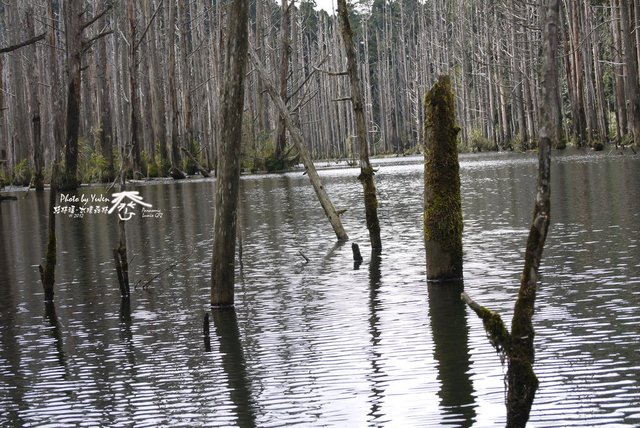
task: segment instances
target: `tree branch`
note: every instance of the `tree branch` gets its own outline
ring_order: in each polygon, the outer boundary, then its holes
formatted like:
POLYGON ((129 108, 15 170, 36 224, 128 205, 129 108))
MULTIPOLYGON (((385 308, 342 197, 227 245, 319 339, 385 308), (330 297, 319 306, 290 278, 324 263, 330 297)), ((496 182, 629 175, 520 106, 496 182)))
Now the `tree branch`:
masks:
POLYGON ((90 39, 87 40, 82 42, 82 50, 85 51, 90 48, 93 43, 103 37, 113 33, 113 29, 107 29, 109 30, 104 30, 100 33, 90 39))
POLYGON ((482 319, 484 327, 490 342, 496 349, 496 351, 502 355, 508 355, 511 341, 511 335, 507 330, 504 323, 499 314, 480 305, 463 292, 461 295, 461 299, 482 319))
POLYGON ((140 38, 136 43, 134 46, 134 52, 138 47, 144 39, 144 38, 155 18, 164 0, 160 0, 156 9, 152 15, 147 25, 140 38))
POLYGON ((93 17, 89 20, 84 23, 81 24, 80 29, 81 32, 85 30, 86 28, 90 26, 112 9, 112 4, 109 2, 104 9, 99 12, 93 17))
POLYGON ((32 44, 44 39, 46 35, 46 33, 42 33, 42 34, 36 36, 32 38, 22 42, 7 47, 1 48, 0 49, 0 54, 3 53, 7 53, 21 48, 32 44))

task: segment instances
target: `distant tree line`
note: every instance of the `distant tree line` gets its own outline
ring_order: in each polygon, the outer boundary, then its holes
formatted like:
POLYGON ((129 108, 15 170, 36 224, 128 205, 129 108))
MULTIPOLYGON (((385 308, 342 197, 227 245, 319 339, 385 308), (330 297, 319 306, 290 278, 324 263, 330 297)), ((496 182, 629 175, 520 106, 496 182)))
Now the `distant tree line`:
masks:
MULTIPOLYGON (((62 187, 73 188, 80 182, 113 180, 125 158, 130 177, 164 176, 215 168, 219 129, 220 94, 223 78, 226 2, 207 0, 23 0, 0 3, 0 177, 2 181, 37 185, 48 178, 56 152, 60 160, 62 187)), ((350 5, 371 154, 410 153, 422 147, 423 96, 442 73, 451 75, 460 125, 460 148, 464 150, 536 149, 539 136, 543 3, 520 0, 366 0, 350 5)), ((550 108, 564 131, 559 143, 598 148, 607 143, 640 144, 640 111, 638 66, 640 55, 640 0, 563 0, 560 13, 560 38, 557 52, 561 85, 550 108)), ((357 141, 346 58, 337 17, 314 9, 313 0, 251 0, 249 45, 266 65, 314 158, 357 159, 357 141)), ((297 157, 283 121, 256 72, 249 66, 246 74, 242 152, 244 169, 281 169, 297 157)))

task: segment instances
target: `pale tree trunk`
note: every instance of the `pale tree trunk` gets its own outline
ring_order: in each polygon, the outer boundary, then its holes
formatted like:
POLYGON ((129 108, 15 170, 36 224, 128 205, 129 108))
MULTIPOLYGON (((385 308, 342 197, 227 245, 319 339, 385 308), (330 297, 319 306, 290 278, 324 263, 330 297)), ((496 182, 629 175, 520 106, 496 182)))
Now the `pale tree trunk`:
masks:
POLYGON ((176 79, 176 63, 175 52, 176 48, 175 37, 176 15, 175 8, 175 0, 168 0, 168 41, 167 45, 168 53, 168 87, 169 109, 169 116, 171 125, 170 140, 171 166, 172 174, 179 176, 178 172, 181 167, 181 159, 179 147, 178 126, 178 107, 176 79))
POLYGON ((633 30, 628 5, 626 1, 618 0, 618 4, 620 9, 621 38, 625 63, 627 71, 626 76, 626 94, 629 117, 629 127, 633 137, 635 146, 640 147, 640 93, 637 58, 636 50, 634 49, 633 30))
POLYGON ((550 111, 545 108, 554 102, 558 88, 557 66, 556 62, 559 4, 559 0, 547 0, 543 42, 543 78, 542 87, 540 140, 538 154, 538 177, 533 219, 528 238, 525 256, 525 261, 511 325, 511 333, 508 332, 500 315, 474 302, 465 292, 461 297, 482 320, 491 342, 501 354, 506 356, 508 363, 507 376, 507 427, 525 427, 528 419, 538 385, 538 380, 533 370, 534 358, 534 329, 532 324, 541 258, 550 222, 550 171, 552 142, 557 124, 554 120, 550 111))
POLYGON ((167 150, 167 144, 165 118, 165 106, 162 87, 160 85, 160 81, 162 77, 162 72, 158 58, 159 54, 157 51, 161 46, 161 42, 157 39, 155 22, 150 22, 156 18, 158 11, 152 13, 151 0, 144 0, 144 16, 149 25, 148 38, 148 50, 147 54, 148 76, 150 87, 150 100, 152 121, 153 144, 157 146, 159 157, 159 176, 166 176, 168 172, 169 158, 167 150))
POLYGON ((240 157, 242 134, 242 125, 244 101, 244 85, 248 43, 248 0, 233 0, 229 5, 227 13, 227 33, 228 37, 224 59, 223 85, 220 117, 221 139, 218 149, 218 176, 216 185, 213 253, 211 295, 211 304, 214 308, 234 305, 235 253, 240 181, 240 157))
MULTIPOLYGON (((294 5, 289 4, 288 0, 282 0, 281 5, 281 11, 282 15, 281 24, 280 59, 279 80, 279 95, 287 103, 287 85, 289 70, 290 44, 290 7, 294 5)), ((280 116, 276 127, 275 144, 274 159, 278 164, 283 155, 286 144, 286 127, 284 123, 284 119, 280 116)))
POLYGON ((279 95, 274 85, 270 80, 267 72, 254 50, 250 49, 249 52, 253 62, 255 70, 259 75, 262 80, 264 85, 276 107, 279 113, 283 118, 294 143, 295 147, 299 154, 316 194, 331 225, 339 241, 344 241, 348 240, 348 236, 342 225, 340 218, 326 191, 322 183, 311 158, 304 144, 303 138, 299 129, 295 124, 282 99, 279 95))
POLYGON ((338 0, 338 10, 341 32, 345 48, 347 60, 347 72, 349 76, 351 89, 351 101, 354 112, 359 151, 360 174, 358 178, 363 185, 366 220, 372 249, 378 250, 382 248, 380 233, 380 226, 377 211, 378 202, 374 176, 374 171, 369 159, 369 151, 367 130, 363 99, 357 65, 355 47, 349 17, 346 0, 338 0))

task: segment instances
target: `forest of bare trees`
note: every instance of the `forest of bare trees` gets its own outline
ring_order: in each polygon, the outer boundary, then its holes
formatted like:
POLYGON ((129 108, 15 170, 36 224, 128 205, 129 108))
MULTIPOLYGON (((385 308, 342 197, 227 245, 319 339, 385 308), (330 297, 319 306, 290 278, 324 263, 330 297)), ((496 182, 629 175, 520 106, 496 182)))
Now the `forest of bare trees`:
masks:
MULTIPOLYGON (((54 0, 24 0, 0 3, 0 176, 3 182, 40 187, 49 179, 55 154, 61 162, 61 188, 74 188, 80 182, 113 180, 124 154, 132 159, 130 177, 148 177, 197 172, 199 162, 206 170, 215 167, 224 53, 226 3, 209 0, 80 1, 54 0)), ((423 96, 440 74, 451 74, 461 129, 459 146, 464 150, 524 150, 537 148, 541 73, 542 3, 517 0, 425 0, 363 1, 350 5, 371 154, 409 153, 422 147, 423 96)), ((560 13, 560 37, 557 53, 561 88, 550 108, 556 121, 561 121, 565 142, 580 147, 599 148, 606 143, 640 144, 640 112, 638 67, 640 53, 640 0, 563 0, 560 13)), ((267 68, 314 158, 356 159, 358 147, 346 69, 347 62, 337 17, 314 9, 314 2, 253 0, 250 4, 249 44, 267 68)), ((247 67, 243 131, 243 167, 248 170, 279 169, 296 156, 281 117, 252 66, 247 67)))

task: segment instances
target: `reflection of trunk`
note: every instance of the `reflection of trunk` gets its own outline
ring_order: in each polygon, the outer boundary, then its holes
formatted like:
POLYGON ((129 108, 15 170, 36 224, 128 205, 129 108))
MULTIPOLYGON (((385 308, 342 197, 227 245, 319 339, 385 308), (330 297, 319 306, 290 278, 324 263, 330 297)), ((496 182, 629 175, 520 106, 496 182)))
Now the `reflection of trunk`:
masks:
POLYGON ((457 136, 459 129, 455 122, 455 100, 448 76, 442 76, 425 97, 424 198, 424 233, 427 267, 427 280, 446 280, 462 278, 462 232, 463 226, 460 193, 460 184, 457 148, 457 136))
MULTIPOLYGON (((119 284, 122 299, 123 298, 129 298, 130 294, 128 266, 128 261, 126 241, 126 234, 125 221, 119 218, 118 219, 118 230, 119 244, 117 248, 113 249, 113 253, 117 276, 119 284)), ((122 168, 120 175, 120 192, 124 192, 126 190, 125 177, 125 168, 122 168)))
POLYGON ((348 236, 342 225, 340 218, 322 183, 309 153, 304 145, 302 134, 295 124, 282 99, 278 94, 273 84, 270 80, 268 74, 254 50, 250 48, 249 53, 253 61, 255 70, 259 75, 262 80, 265 87, 280 114, 284 119, 296 149, 298 152, 317 196, 324 210, 325 214, 329 220, 339 241, 344 241, 348 240, 348 236))
POLYGON ((213 254, 212 267, 211 306, 225 306, 234 304, 235 263, 236 232, 240 184, 240 162, 244 100, 244 84, 248 44, 248 0, 233 0, 229 6, 227 18, 228 43, 226 45, 220 115, 219 119, 221 140, 218 149, 217 181, 216 185, 213 254))
POLYGON ((237 317, 234 308, 212 310, 215 333, 219 342, 219 350, 222 360, 222 366, 228 380, 228 387, 231 401, 234 405, 236 410, 236 426, 247 427, 256 426, 256 415, 254 401, 251 394, 251 386, 247 376, 244 353, 237 321, 237 317))
POLYGON ((363 99, 360 80, 358 76, 357 61, 354 42, 347 9, 346 0, 338 0, 338 10, 342 37, 345 47, 347 59, 347 72, 350 78, 351 94, 351 100, 354 112, 360 157, 360 173, 359 177, 364 189, 364 198, 367 227, 369 232, 372 249, 381 249, 380 226, 377 211, 378 204, 374 176, 374 172, 369 160, 369 151, 363 99))
POLYGON ((450 418, 459 421, 459 426, 472 426, 476 413, 474 409, 473 386, 469 375, 470 363, 470 357, 468 341, 469 330, 466 318, 465 305, 459 298, 464 286, 462 281, 456 281, 446 285, 428 283, 429 305, 429 316, 434 342, 434 358, 437 363, 438 371, 440 406, 448 414, 446 418, 450 418))

